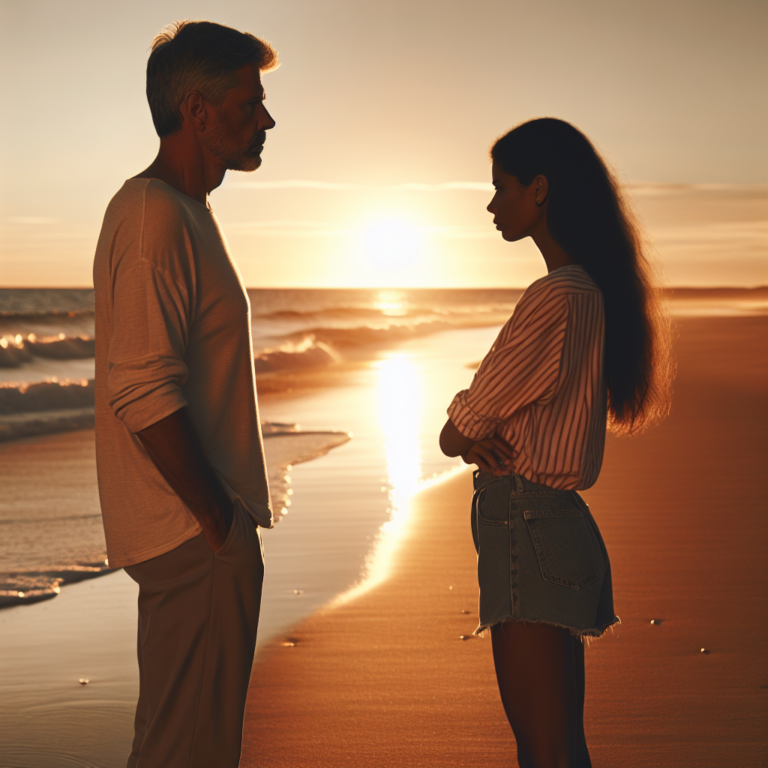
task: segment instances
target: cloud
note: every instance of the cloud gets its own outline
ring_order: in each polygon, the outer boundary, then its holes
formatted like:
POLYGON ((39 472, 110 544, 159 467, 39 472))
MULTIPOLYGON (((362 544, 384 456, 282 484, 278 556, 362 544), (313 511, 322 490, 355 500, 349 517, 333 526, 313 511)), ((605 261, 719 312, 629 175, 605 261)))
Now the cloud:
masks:
POLYGON ((427 183, 413 182, 386 185, 380 184, 366 184, 309 180, 280 180, 276 181, 234 181, 226 183, 227 189, 278 190, 301 189, 328 191, 370 190, 387 191, 422 191, 427 192, 440 191, 481 191, 487 193, 493 191, 490 182, 454 181, 431 184, 427 183))
POLYGON ((498 232, 491 226, 490 223, 486 225, 438 225, 422 227, 422 231, 437 236, 459 239, 472 239, 499 238, 498 232))
POLYGON ((227 231, 264 236, 301 237, 320 237, 349 235, 352 230, 347 227, 343 227, 325 222, 292 220, 269 220, 265 221, 250 221, 227 223, 223 226, 227 231))
MULTIPOLYGON (((476 191, 488 194, 493 192, 491 182, 469 181, 452 181, 437 183, 407 182, 396 184, 369 184, 346 182, 334 182, 300 179, 260 181, 225 181, 224 187, 228 189, 277 190, 293 190, 297 189, 327 191, 387 191, 402 192, 413 191, 420 192, 476 191)), ((739 193, 750 192, 756 195, 765 195, 768 191, 768 184, 678 184, 631 181, 627 185, 631 193, 637 197, 675 195, 683 193, 710 192, 714 191, 739 193)))
MULTIPOLYGON (((224 223, 224 227, 227 232, 260 236, 293 237, 324 237, 353 236, 360 233, 359 227, 343 226, 326 222, 294 220, 268 220, 264 221, 247 221, 224 223)), ((414 227, 421 233, 432 236, 462 239, 494 238, 499 236, 492 226, 481 225, 427 225, 414 227)))
POLYGON ((31 216, 17 216, 15 217, 6 217, 5 222, 9 224, 14 224, 31 226, 35 226, 53 224, 59 222, 58 218, 31 216))
POLYGON ((741 196, 748 195, 760 198, 768 195, 768 184, 731 184, 717 183, 683 184, 663 183, 636 181, 631 181, 626 186, 631 194, 636 197, 656 197, 702 193, 708 193, 733 194, 741 196))

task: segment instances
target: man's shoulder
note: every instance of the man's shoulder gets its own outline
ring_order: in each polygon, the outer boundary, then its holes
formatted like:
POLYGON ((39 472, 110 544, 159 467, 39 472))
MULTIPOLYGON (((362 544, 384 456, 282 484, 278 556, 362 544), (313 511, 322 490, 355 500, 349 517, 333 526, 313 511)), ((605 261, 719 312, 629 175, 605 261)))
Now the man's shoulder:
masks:
POLYGON ((163 182, 149 178, 134 178, 127 180, 108 205, 95 257, 95 265, 103 262, 109 265, 109 271, 121 270, 147 263, 183 283, 189 276, 194 257, 190 242, 196 240, 193 215, 185 205, 182 195, 163 182))
POLYGON ((136 219, 168 225, 184 222, 188 217, 188 210, 181 199, 181 195, 168 185, 156 179, 135 177, 127 180, 113 197, 108 206, 107 214, 119 219, 136 219))

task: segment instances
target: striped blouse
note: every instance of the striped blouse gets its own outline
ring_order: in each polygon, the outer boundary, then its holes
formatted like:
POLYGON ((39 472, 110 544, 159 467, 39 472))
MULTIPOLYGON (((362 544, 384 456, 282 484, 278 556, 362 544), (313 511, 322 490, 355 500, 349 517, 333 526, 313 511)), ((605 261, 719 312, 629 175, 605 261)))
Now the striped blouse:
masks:
POLYGON ((448 410, 450 419, 464 436, 476 441, 495 435, 504 439, 518 452, 509 469, 531 481, 561 490, 585 489, 594 484, 601 468, 606 430, 607 402, 603 371, 604 318, 603 298, 600 290, 581 266, 570 265, 558 269, 535 282, 527 289, 480 366, 469 389, 457 393, 448 410))

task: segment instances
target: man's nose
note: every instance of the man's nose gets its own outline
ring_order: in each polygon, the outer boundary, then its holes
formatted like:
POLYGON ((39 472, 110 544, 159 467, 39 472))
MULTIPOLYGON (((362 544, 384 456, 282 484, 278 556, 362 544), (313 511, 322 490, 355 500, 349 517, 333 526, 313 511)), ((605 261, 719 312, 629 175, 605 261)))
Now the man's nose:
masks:
POLYGON ((259 122, 259 128, 262 130, 269 130, 275 127, 276 123, 264 105, 262 103, 261 108, 262 114, 260 115, 259 122))

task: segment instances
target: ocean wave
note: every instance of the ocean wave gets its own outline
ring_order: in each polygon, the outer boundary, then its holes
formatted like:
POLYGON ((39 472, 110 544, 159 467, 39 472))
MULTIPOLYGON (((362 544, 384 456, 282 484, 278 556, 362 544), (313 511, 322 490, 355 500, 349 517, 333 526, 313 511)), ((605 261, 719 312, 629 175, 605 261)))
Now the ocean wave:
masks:
POLYGON ((436 322, 412 324, 394 324, 379 328, 366 325, 349 328, 317 327, 304 331, 298 331, 284 336, 285 342, 276 348, 268 348, 257 353, 253 359, 256 375, 290 373, 327 367, 340 362, 346 358, 360 358, 366 352, 402 342, 419 335, 433 333, 453 327, 450 323, 436 322))
MULTIPOLYGON (((0 562, 6 570, 0 570, 0 609, 20 605, 30 604, 56 597, 64 585, 100 576, 111 572, 106 555, 100 514, 74 513, 65 505, 54 504, 41 515, 26 516, 23 509, 3 519, 0 540, 0 562), (33 537, 38 545, 41 538, 48 543, 48 548, 34 550, 22 545, 34 534, 28 529, 38 525, 38 534, 33 537), (41 537, 40 529, 46 534, 41 537)), ((286 514, 291 503, 290 472, 294 465, 315 459, 350 440, 349 433, 336 431, 304 431, 295 423, 264 422, 262 428, 270 487, 276 521, 286 514)))
MULTIPOLYGON (((367 307, 332 307, 327 309, 301 310, 285 309, 262 313, 254 313, 254 318, 266 320, 293 320, 324 319, 338 319, 342 320, 387 317, 386 313, 379 309, 367 307)), ((403 314, 412 314, 413 310, 407 310, 403 314)))
POLYGON ((94 380, 61 381, 55 380, 26 384, 0 384, 0 415, 29 413, 34 412, 93 407, 95 391, 94 380))
POLYGON ((381 327, 365 325, 349 328, 316 327, 288 335, 289 340, 298 343, 320 345, 340 353, 360 351, 369 348, 380 348, 415 338, 461 327, 467 327, 469 323, 459 323, 443 320, 433 320, 419 323, 394 323, 381 327))
POLYGON ((46 570, 35 570, 0 573, 0 608, 4 608, 34 603, 53 598, 58 595, 62 586, 111 573, 106 560, 99 562, 78 564, 46 570))
POLYGON ((86 407, 7 415, 0 415, 0 442, 83 429, 93 428, 95 421, 94 407, 86 407))
POLYGON ((400 324, 405 321, 419 324, 436 320, 448 319, 460 326, 465 319, 475 322, 479 314, 494 318, 498 314, 508 318, 516 302, 516 298, 506 303, 498 303, 480 307, 459 304, 452 306, 435 306, 431 307, 416 305, 407 307, 401 306, 380 308, 362 307, 333 307, 322 309, 304 310, 284 309, 252 315, 255 321, 291 321, 298 322, 321 321, 338 321, 348 328, 355 327, 362 323, 373 322, 378 326, 392 324, 400 324))
POLYGON ((337 431, 302 431, 298 425, 262 423, 262 428, 270 491, 276 524, 287 513, 291 504, 290 471, 294 465, 310 461, 325 455, 333 449, 349 441, 352 437, 349 433, 337 431))
POLYGON ((0 311, 0 321, 38 322, 48 323, 65 322, 69 320, 83 318, 87 319, 95 317, 95 313, 93 309, 80 309, 78 310, 25 311, 0 311))
POLYGON ((32 357, 31 353, 26 347, 20 337, 9 339, 5 337, 0 338, 0 368, 18 368, 23 364, 31 361, 32 357))
POLYGON ((257 354, 254 359, 254 365, 256 374, 303 370, 328 366, 338 361, 338 357, 330 347, 322 342, 316 342, 312 337, 303 337, 299 343, 289 342, 276 349, 267 349, 257 354))
POLYGON ((68 336, 61 332, 57 336, 38 337, 35 333, 30 333, 25 337, 20 334, 10 337, 0 338, 0 368, 15 368, 32 361, 34 357, 59 360, 84 359, 95 357, 95 341, 93 337, 87 336, 68 336))

